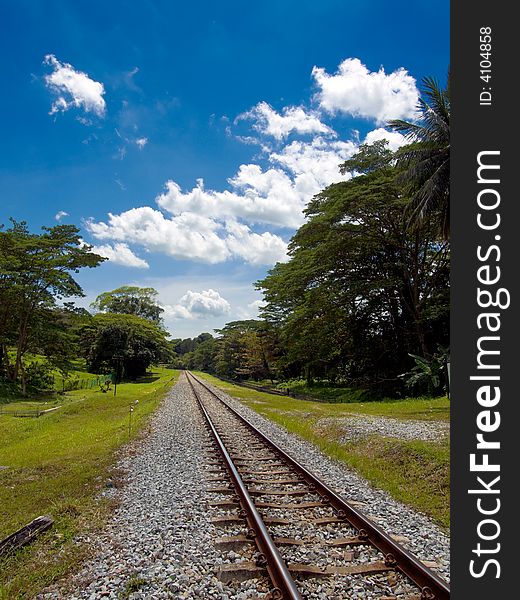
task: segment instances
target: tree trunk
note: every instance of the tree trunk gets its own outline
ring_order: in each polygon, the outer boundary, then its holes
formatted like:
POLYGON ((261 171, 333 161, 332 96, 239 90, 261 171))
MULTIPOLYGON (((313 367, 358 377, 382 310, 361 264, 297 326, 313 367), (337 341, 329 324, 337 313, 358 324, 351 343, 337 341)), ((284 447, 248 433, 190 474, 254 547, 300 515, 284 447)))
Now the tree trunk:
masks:
POLYGON ((11 366, 8 353, 7 346, 8 345, 2 344, 1 350, 2 354, 2 360, 3 368, 4 368, 7 379, 12 379, 11 366))
POLYGON ((21 364, 20 373, 21 371, 21 387, 22 395, 25 396, 26 396, 27 387, 26 382, 25 371, 23 367, 23 364, 21 364))
POLYGON ((27 326, 21 324, 19 337, 17 345, 16 354, 16 358, 13 373, 13 380, 17 380, 20 373, 22 369, 22 358, 27 337, 27 326))
POLYGON ((19 336, 17 344, 17 351, 12 380, 16 381, 22 368, 22 358, 25 351, 28 337, 29 327, 29 317, 34 307, 29 305, 29 307, 23 306, 19 329, 19 336))
POLYGON ((312 372, 311 367, 309 362, 305 366, 305 374, 306 382, 307 386, 311 387, 313 383, 312 372))

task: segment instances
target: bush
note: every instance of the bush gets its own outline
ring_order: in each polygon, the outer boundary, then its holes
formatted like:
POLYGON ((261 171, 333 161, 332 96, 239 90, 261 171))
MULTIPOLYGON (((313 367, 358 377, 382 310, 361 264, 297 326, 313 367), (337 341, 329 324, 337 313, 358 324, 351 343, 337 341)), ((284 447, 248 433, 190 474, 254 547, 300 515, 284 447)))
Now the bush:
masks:
POLYGON ((0 377, 0 404, 7 403, 19 398, 21 392, 18 384, 14 382, 4 378, 0 377))
POLYGON ((27 390, 34 391, 41 391, 53 389, 54 385, 54 377, 52 373, 52 368, 47 363, 39 362, 31 362, 25 366, 24 373, 25 382, 27 390))
POLYGON ((437 395, 445 393, 447 377, 446 364, 449 359, 449 351, 439 346, 438 350, 430 359, 411 354, 409 355, 414 359, 416 364, 409 372, 402 375, 406 382, 406 388, 410 391, 418 394, 437 395))

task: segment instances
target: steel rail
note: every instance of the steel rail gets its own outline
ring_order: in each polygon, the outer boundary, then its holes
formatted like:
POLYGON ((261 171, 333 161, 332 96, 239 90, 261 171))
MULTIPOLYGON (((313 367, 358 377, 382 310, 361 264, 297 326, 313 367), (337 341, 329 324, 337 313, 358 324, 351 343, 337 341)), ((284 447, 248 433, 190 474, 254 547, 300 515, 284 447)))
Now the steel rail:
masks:
POLYGON ((450 589, 448 583, 428 568, 402 546, 330 488, 327 484, 314 475, 261 432, 247 419, 241 415, 197 377, 190 373, 189 375, 222 403, 283 460, 300 473, 306 482, 314 486, 315 491, 335 509, 338 516, 342 516, 358 530, 359 537, 366 540, 384 554, 387 566, 394 566, 412 580, 421 590, 421 600, 448 600, 450 596, 450 589))
POLYGON ((216 442, 225 464, 225 466, 238 494, 242 508, 244 509, 249 527, 256 533, 254 540, 259 550, 264 557, 266 562, 265 566, 275 588, 271 593, 273 599, 278 598, 286 600, 303 600, 294 580, 291 575, 286 564, 253 502, 241 477, 226 447, 190 378, 186 372, 187 380, 195 396, 203 414, 216 442))

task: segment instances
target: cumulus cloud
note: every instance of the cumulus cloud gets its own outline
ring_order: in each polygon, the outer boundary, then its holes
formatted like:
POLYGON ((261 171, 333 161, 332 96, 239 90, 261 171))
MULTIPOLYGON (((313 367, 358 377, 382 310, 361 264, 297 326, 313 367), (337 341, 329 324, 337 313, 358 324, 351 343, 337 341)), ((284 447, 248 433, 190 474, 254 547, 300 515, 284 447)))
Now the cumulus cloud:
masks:
POLYGON ((315 113, 308 113, 301 107, 284 107, 281 115, 266 102, 264 101, 259 103, 250 110, 238 116, 235 123, 241 120, 254 120, 253 129, 265 135, 269 135, 278 140, 286 138, 291 132, 295 132, 299 134, 328 134, 334 136, 336 135, 333 129, 321 122, 319 116, 315 113))
MULTIPOLYGON (((109 213, 107 222, 90 220, 85 224, 96 240, 108 240, 121 244, 135 244, 150 252, 158 252, 174 258, 214 264, 230 260, 241 260, 254 265, 268 265, 287 260, 287 241, 278 232, 269 229, 294 230, 303 224, 305 207, 312 197, 330 184, 351 178, 351 173, 340 174, 339 165, 353 156, 359 148, 359 133, 353 141, 339 140, 333 129, 322 122, 319 113, 299 107, 286 107, 279 113, 265 102, 260 102, 249 111, 238 116, 235 121, 252 120, 257 140, 265 140, 266 134, 274 138, 276 150, 263 145, 262 165, 253 163, 241 164, 222 189, 206 189, 201 177, 191 189, 184 189, 173 179, 168 180, 163 191, 155 197, 156 207, 143 206, 115 214, 109 213), (312 137, 286 141, 289 134, 312 137)), ((357 59, 343 60, 336 75, 329 75, 322 69, 314 67, 313 76, 321 90, 318 97, 323 114, 345 112, 383 122, 392 117, 410 117, 413 113, 418 97, 415 81, 403 68, 388 75, 382 70, 372 73, 357 59)), ((364 142, 370 143, 386 138, 392 151, 406 143, 401 134, 378 127, 366 135, 364 142)), ((132 142, 143 148, 148 139, 132 137, 132 142)), ((176 304, 178 311, 188 310, 183 303, 176 304)))
POLYGON ((170 219, 165 217, 163 213, 150 207, 137 207, 116 215, 109 213, 108 223, 102 222, 87 221, 86 226, 96 239, 107 239, 138 244, 150 251, 160 252, 175 258, 206 262, 213 264, 229 259, 230 253, 224 240, 219 237, 216 231, 219 225, 211 219, 192 213, 186 213, 170 219))
POLYGON ((391 151, 395 151, 404 145, 409 143, 406 139, 401 133, 397 132, 389 131, 383 128, 379 128, 367 133, 363 143, 372 144, 376 141, 384 139, 388 141, 388 147, 391 151))
POLYGON ((56 221, 60 221, 62 218, 69 215, 70 214, 62 210, 61 210, 56 213, 55 217, 54 217, 56 221))
POLYGON ((121 243, 116 243, 113 245, 108 244, 106 245, 93 246, 91 251, 94 253, 109 259, 112 263, 128 267, 141 268, 149 268, 149 264, 144 260, 134 254, 127 244, 121 243))
POLYGON ((349 177, 340 174, 339 165, 356 153, 358 146, 353 142, 331 141, 318 137, 308 143, 294 141, 284 147, 280 153, 271 153, 270 161, 281 165, 290 171, 295 177, 294 182, 295 188, 308 198, 330 184, 349 177))
POLYGON ((312 75, 319 89, 316 97, 321 108, 331 114, 342 112, 357 117, 373 119, 378 123, 383 123, 391 119, 400 118, 414 118, 419 95, 415 80, 403 67, 387 75, 382 66, 378 72, 370 72, 364 64, 357 58, 348 58, 340 64, 336 73, 332 75, 328 74, 325 69, 315 66, 312 71, 312 75))
POLYGON ((192 212, 187 212, 168 218, 161 212, 150 207, 140 207, 128 210, 118 215, 109 214, 108 223, 90 220, 86 222, 86 227, 96 239, 106 239, 137 244, 149 251, 159 252, 178 259, 191 260, 212 264, 219 263, 232 258, 240 258, 253 264, 271 264, 285 258, 287 245, 280 237, 269 233, 255 234, 246 226, 240 226, 231 222, 226 224, 192 212))
POLYGON ((165 191, 157 196, 156 201, 159 210, 146 206, 134 208, 117 215, 109 213, 107 222, 88 221, 87 226, 94 238, 140 245, 148 251, 159 252, 178 259, 191 260, 213 264, 232 259, 240 259, 253 265, 270 264, 287 260, 287 243, 280 235, 267 231, 258 231, 258 228, 271 226, 294 230, 304 222, 303 212, 308 201, 323 188, 337 181, 348 179, 350 174, 341 175, 339 165, 354 154, 357 147, 354 142, 344 142, 319 136, 308 142, 294 141, 267 157, 272 166, 264 168, 256 164, 241 164, 235 175, 228 180, 229 188, 222 190, 205 189, 203 180, 199 179, 194 188, 186 192, 173 180, 167 181, 165 191))
POLYGON ((273 264, 277 262, 284 262, 287 258, 287 245, 280 237, 269 232, 265 232, 260 234, 251 232, 250 228, 246 225, 233 221, 229 221, 226 225, 227 236, 226 241, 228 248, 233 255, 240 257, 250 264, 260 265, 267 264, 273 264))
POLYGON ((339 165, 354 154, 357 146, 352 142, 333 141, 318 137, 309 142, 294 141, 277 153, 272 153, 269 157, 272 167, 265 169, 256 164, 242 164, 235 175, 227 181, 232 189, 220 191, 205 189, 203 181, 199 179, 196 186, 188 192, 183 192, 178 184, 171 180, 166 183, 166 190, 155 199, 160 208, 176 215, 191 211, 215 219, 243 220, 249 223, 261 224, 287 228, 297 228, 304 222, 303 209, 312 196, 331 183, 347 178, 339 173, 339 165))
POLYGON ((66 111, 73 107, 82 108, 85 112, 92 113, 100 117, 104 116, 106 109, 106 104, 103 96, 105 92, 103 84, 92 79, 85 73, 74 69, 72 65, 60 62, 54 55, 50 54, 44 58, 44 63, 53 67, 53 72, 44 77, 47 87, 58 96, 52 105, 49 114, 66 111))
POLYGON ((280 169, 269 169, 265 171, 257 164, 240 165, 237 175, 229 180, 232 189, 223 191, 205 190, 203 180, 198 180, 197 185, 190 191, 183 193, 179 185, 171 180, 166 183, 166 191, 158 196, 156 200, 158 205, 165 210, 175 215, 187 211, 203 214, 216 219, 240 218, 252 223, 259 223, 285 227, 297 227, 302 218, 302 202, 289 176, 280 169))
POLYGON ((195 319, 211 317, 219 317, 230 313, 231 308, 230 303, 215 290, 210 288, 201 292, 196 292, 189 290, 183 295, 177 304, 173 305, 163 305, 165 317, 179 319, 195 319))

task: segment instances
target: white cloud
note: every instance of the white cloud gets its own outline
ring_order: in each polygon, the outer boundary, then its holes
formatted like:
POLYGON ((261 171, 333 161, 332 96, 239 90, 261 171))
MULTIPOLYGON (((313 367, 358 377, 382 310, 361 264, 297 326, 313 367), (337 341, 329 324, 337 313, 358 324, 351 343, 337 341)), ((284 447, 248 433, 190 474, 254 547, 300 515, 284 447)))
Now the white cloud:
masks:
POLYGON ((106 104, 103 96, 105 92, 103 84, 92 79, 85 73, 75 70, 70 64, 60 62, 54 55, 50 54, 43 59, 45 64, 52 66, 54 72, 44 77, 47 87, 60 96, 53 102, 49 115, 66 111, 72 107, 81 108, 86 112, 93 113, 100 117, 104 116, 106 109, 106 104))
POLYGON ((415 80, 403 67, 387 75, 382 66, 378 72, 371 72, 356 58, 350 58, 343 61, 334 75, 328 74, 324 69, 315 66, 312 71, 312 75, 320 90, 317 95, 320 107, 329 113, 343 112, 353 116, 376 120, 377 123, 383 123, 396 118, 414 118, 419 95, 415 80))
POLYGON ((56 213, 55 217, 54 217, 56 221, 60 221, 62 218, 69 215, 70 214, 66 212, 61 210, 56 213))
POLYGON ((171 180, 166 183, 166 191, 156 198, 157 205, 174 215, 179 215, 185 212, 192 212, 216 219, 225 220, 230 219, 289 228, 298 228, 304 221, 303 211, 307 202, 317 193, 331 183, 349 178, 340 174, 338 165, 354 154, 357 146, 352 142, 331 141, 318 137, 309 143, 296 141, 284 147, 280 153, 272 153, 269 158, 270 162, 276 164, 278 168, 272 167, 265 170, 256 164, 244 164, 240 166, 235 176, 228 180, 232 189, 222 191, 206 190, 202 180, 198 180, 197 185, 190 191, 183 193, 179 185, 171 180))
POLYGON ((201 292, 196 292, 189 290, 183 295, 177 304, 173 305, 163 305, 165 317, 177 319, 193 319, 223 316, 230 313, 231 309, 230 303, 224 298, 215 289, 208 289, 201 292))
POLYGON ((93 246, 91 252, 107 258, 112 263, 128 267, 141 268, 149 268, 149 264, 144 260, 135 255, 128 245, 123 243, 116 243, 113 245, 108 244, 106 245, 93 246))
POLYGON ((345 142, 317 137, 310 142, 294 141, 268 157, 272 165, 265 169, 256 164, 243 164, 228 182, 230 187, 221 191, 205 189, 201 178, 192 190, 184 192, 174 180, 166 182, 166 190, 155 199, 160 211, 147 206, 134 208, 117 215, 109 213, 108 222, 89 221, 86 226, 96 239, 138 244, 148 251, 159 252, 178 259, 191 260, 213 264, 232 259, 240 259, 252 265, 270 264, 287 259, 287 243, 278 235, 269 231, 258 231, 259 226, 297 229, 304 221, 304 209, 309 200, 325 187, 337 181, 348 179, 351 174, 341 175, 339 165, 354 154, 357 147, 354 142, 345 142))
POLYGON ((301 134, 328 134, 334 136, 336 135, 333 129, 321 122, 318 115, 314 113, 308 113, 301 107, 296 107, 292 106, 283 108, 283 115, 277 112, 266 102, 264 101, 259 103, 250 110, 238 116, 235 122, 242 120, 254 120, 253 128, 263 134, 273 136, 276 140, 281 140, 287 137, 292 131, 301 134))
POLYGON ((246 225, 233 221, 226 223, 226 230, 229 234, 226 238, 226 242, 229 249, 233 255, 241 257, 247 262, 254 265, 273 264, 287 260, 287 245, 280 237, 269 232, 265 232, 261 234, 251 232, 250 228, 246 225))
MULTIPOLYGON (((209 267, 205 272, 203 283, 199 270, 185 274, 175 269, 162 276, 157 276, 153 269, 136 269, 126 272, 133 277, 122 282, 126 284, 142 287, 152 287, 158 291, 158 300, 160 304, 166 311, 163 315, 165 327, 174 338, 196 337, 202 331, 212 332, 217 328, 221 328, 229 321, 256 317, 254 306, 255 301, 261 301, 261 293, 253 288, 251 284, 251 269, 226 269, 225 276, 221 269, 209 267), (203 319, 189 318, 176 318, 171 315, 173 307, 180 304, 180 299, 186 294, 187 290, 198 292, 209 289, 216 290, 231 306, 230 312, 219 316, 208 316, 203 319), (248 311, 246 315, 243 311, 248 311)), ((88 308, 90 303, 101 293, 108 288, 98 277, 86 291, 87 296, 78 300, 77 305, 88 308)), ((255 269, 256 276, 260 277, 261 273, 255 269)))
POLYGON ((379 128, 367 133, 363 143, 372 144, 376 141, 384 139, 388 141, 388 147, 391 151, 395 151, 399 148, 409 143, 406 139, 401 133, 387 130, 383 128, 379 128))
POLYGON ((309 198, 331 183, 348 178, 340 174, 339 165, 357 152, 357 145, 353 142, 329 141, 319 137, 313 139, 311 143, 306 143, 299 141, 295 141, 284 147, 280 153, 271 153, 270 161, 280 164, 290 171, 295 176, 294 183, 295 188, 309 198))
POLYGON ((137 207, 116 215, 109 213, 108 223, 89 221, 85 224, 96 239, 107 239, 138 244, 142 246, 147 250, 166 254, 175 258, 200 261, 212 264, 224 261, 230 257, 230 253, 224 240, 220 239, 216 231, 220 226, 209 218, 191 213, 186 213, 170 219, 165 217, 161 212, 150 207, 137 207))
POLYGON ((290 177, 280 169, 269 169, 264 172, 258 164, 241 165, 235 177, 229 180, 232 190, 217 191, 204 189, 203 181, 198 179, 197 186, 184 194, 176 182, 170 180, 166 184, 166 192, 156 198, 157 204, 165 210, 175 215, 188 211, 206 215, 218 219, 241 218, 250 223, 260 223, 284 227, 297 227, 302 221, 302 199, 294 188, 290 177))
POLYGON ((141 150, 146 146, 148 142, 148 138, 144 137, 143 137, 135 139, 135 142, 139 149, 141 150))
MULTIPOLYGON (((237 258, 253 265, 268 265, 287 259, 287 242, 270 228, 294 230, 303 224, 305 207, 311 198, 330 184, 351 178, 351 173, 341 174, 338 166, 354 155, 359 147, 359 135, 351 141, 338 140, 334 131, 321 122, 316 112, 306 112, 302 107, 285 107, 280 114, 265 102, 260 102, 249 111, 239 116, 237 120, 254 119, 253 129, 283 142, 289 134, 314 134, 311 140, 294 139, 289 143, 277 144, 279 150, 275 151, 263 146, 265 165, 251 163, 240 165, 223 189, 206 189, 201 178, 191 190, 183 190, 175 180, 167 180, 164 191, 155 198, 157 208, 143 206, 115 214, 109 213, 107 222, 88 221, 86 226, 96 239, 138 245, 150 252, 157 252, 179 259, 215 264, 237 258)), ((332 76, 315 67, 313 74, 321 89, 319 97, 322 107, 331 113, 341 110, 383 120, 393 116, 409 116, 418 98, 415 80, 402 69, 387 76, 382 69, 372 74, 356 59, 348 59, 340 65, 339 73, 332 76)), ((392 150, 404 144, 403 135, 380 127, 368 133, 364 141, 369 144, 379 139, 387 139, 392 150)), ((145 137, 131 140, 141 148, 148 141, 145 137)))
POLYGON ((109 214, 108 223, 87 221, 86 227, 96 239, 106 239, 137 244, 149 251, 160 252, 177 259, 192 260, 211 264, 215 264, 234 258, 240 258, 252 264, 272 264, 278 260, 285 259, 287 245, 280 237, 267 232, 260 234, 253 233, 247 226, 231 222, 224 224, 191 212, 186 212, 167 219, 161 212, 150 207, 139 207, 124 212, 118 215, 109 214))

